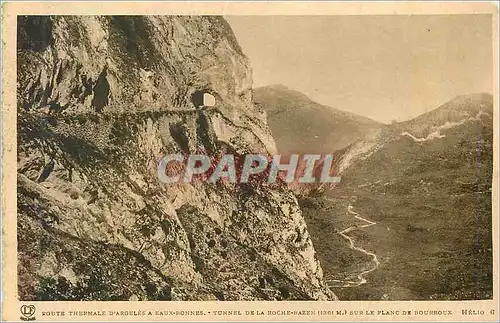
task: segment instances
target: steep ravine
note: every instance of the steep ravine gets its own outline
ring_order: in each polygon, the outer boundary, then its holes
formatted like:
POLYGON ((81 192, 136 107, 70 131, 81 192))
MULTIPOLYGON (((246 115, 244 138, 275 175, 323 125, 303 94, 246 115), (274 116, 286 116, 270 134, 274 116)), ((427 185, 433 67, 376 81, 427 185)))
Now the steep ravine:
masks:
POLYGON ((252 104, 251 73, 248 60, 241 51, 230 28, 222 18, 205 16, 119 17, 79 16, 37 17, 31 16, 18 18, 18 221, 19 295, 22 300, 267 300, 301 299, 336 300, 335 296, 324 283, 322 271, 295 196, 281 184, 265 187, 247 185, 199 183, 164 185, 157 180, 157 163, 163 154, 205 152, 214 155, 229 151, 239 154, 275 151, 275 145, 265 120, 265 115, 252 104), (201 90, 210 92, 216 99, 216 107, 199 111, 191 102, 193 94, 201 90))

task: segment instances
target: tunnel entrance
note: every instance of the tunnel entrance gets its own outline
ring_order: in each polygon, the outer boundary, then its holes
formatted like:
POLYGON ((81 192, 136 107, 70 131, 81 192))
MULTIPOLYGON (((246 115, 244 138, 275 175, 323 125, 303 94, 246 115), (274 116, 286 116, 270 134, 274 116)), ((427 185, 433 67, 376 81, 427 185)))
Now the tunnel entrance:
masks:
POLYGON ((215 106, 215 97, 207 90, 196 90, 191 96, 191 101, 196 108, 199 109, 206 107, 211 107, 215 106))

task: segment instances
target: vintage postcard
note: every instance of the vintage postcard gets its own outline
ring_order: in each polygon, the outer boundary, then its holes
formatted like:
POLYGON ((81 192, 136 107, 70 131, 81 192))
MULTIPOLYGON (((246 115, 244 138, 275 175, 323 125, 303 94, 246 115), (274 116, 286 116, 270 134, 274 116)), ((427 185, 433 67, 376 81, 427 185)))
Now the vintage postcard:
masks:
POLYGON ((435 321, 499 322, 498 256, 498 2, 143 2, 5 2, 2 9, 2 320, 11 321, 435 321))

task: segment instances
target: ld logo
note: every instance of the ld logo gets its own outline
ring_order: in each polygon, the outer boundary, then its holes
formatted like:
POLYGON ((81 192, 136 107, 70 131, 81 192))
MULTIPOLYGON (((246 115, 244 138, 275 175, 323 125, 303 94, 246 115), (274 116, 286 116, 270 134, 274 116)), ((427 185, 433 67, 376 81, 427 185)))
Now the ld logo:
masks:
POLYGON ((37 318, 35 318, 36 307, 33 305, 22 305, 20 309, 21 315, 21 320, 26 321, 33 321, 37 318))

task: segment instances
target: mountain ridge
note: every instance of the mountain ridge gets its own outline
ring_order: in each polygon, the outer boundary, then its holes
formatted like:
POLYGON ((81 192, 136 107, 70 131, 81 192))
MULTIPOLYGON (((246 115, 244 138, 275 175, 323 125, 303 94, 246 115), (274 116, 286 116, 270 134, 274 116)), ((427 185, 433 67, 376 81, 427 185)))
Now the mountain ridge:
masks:
POLYGON ((492 100, 488 95, 466 95, 454 98, 433 110, 407 122, 392 124, 373 137, 368 136, 339 152, 342 181, 334 187, 328 187, 317 197, 304 197, 302 203, 306 220, 315 240, 315 245, 327 279, 338 281, 354 278, 371 265, 370 260, 363 254, 351 252, 340 237, 331 237, 331 233, 347 227, 339 225, 345 220, 345 208, 354 207, 356 211, 376 223, 368 229, 359 227, 349 233, 359 246, 375 254, 380 262, 379 266, 365 277, 368 282, 363 288, 332 288, 341 299, 356 300, 466 300, 493 299, 492 220, 493 136, 492 100))
POLYGON ((266 112, 269 125, 277 144, 278 151, 285 153, 313 153, 328 154, 338 149, 342 149, 362 137, 365 132, 374 130, 384 125, 378 122, 368 118, 319 104, 313 101, 305 95, 295 90, 290 89, 282 84, 257 88, 253 89, 253 101, 266 112))
POLYGON ((274 84, 258 87, 253 89, 255 96, 255 92, 259 92, 269 90, 282 93, 305 101, 310 101, 317 105, 320 110, 322 108, 330 110, 335 113, 343 114, 364 120, 369 123, 375 123, 384 124, 380 122, 370 118, 356 113, 335 108, 331 106, 322 104, 317 102, 312 99, 307 95, 297 90, 290 88, 286 85, 276 83, 278 84, 274 84))

